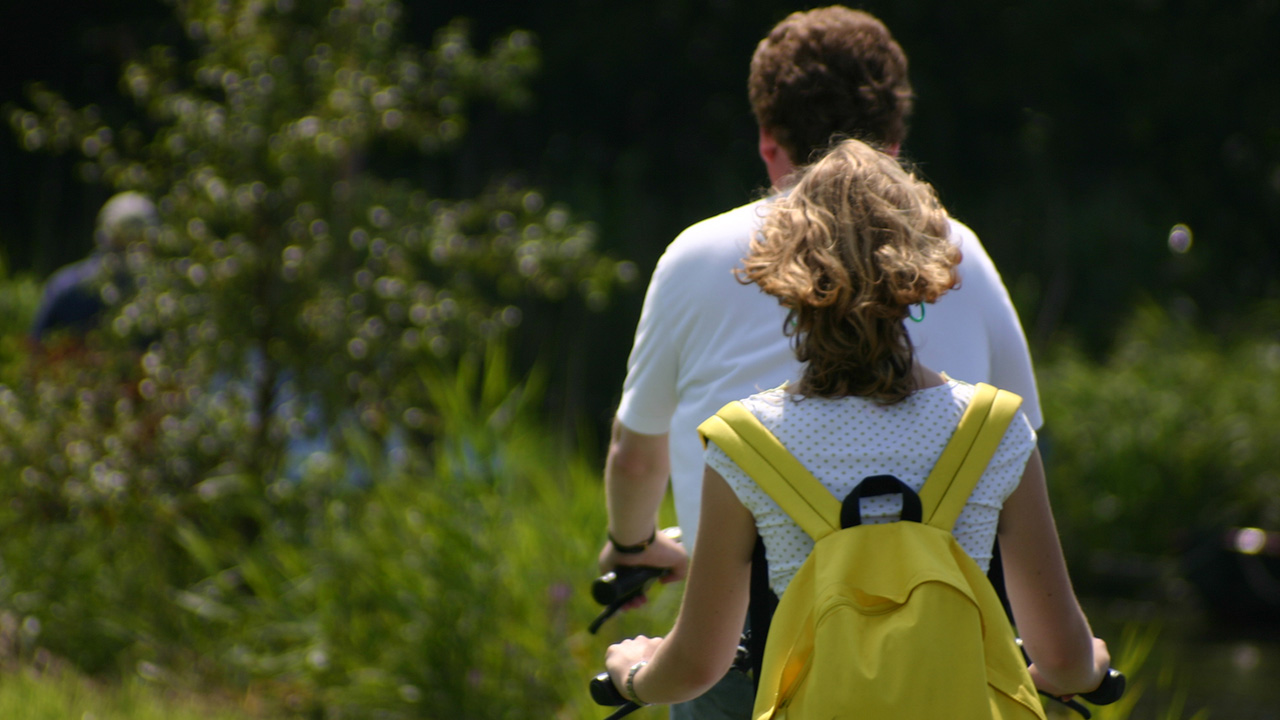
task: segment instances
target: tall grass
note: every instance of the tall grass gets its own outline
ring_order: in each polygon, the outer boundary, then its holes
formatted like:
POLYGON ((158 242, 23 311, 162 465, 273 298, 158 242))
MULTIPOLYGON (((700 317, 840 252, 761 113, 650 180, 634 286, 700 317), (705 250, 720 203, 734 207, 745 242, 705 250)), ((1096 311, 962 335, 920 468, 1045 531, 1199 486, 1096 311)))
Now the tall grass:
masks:
POLYGON ((250 708, 248 703, 235 700, 167 691, 139 679, 117 684, 101 684, 69 670, 51 673, 39 672, 26 668, 6 672, 0 685, 0 717, 32 720, 269 720, 283 716, 266 714, 250 708))
MULTIPOLYGON (((599 713, 586 696, 586 680, 599 669, 607 639, 587 636, 584 628, 596 611, 587 591, 604 523, 599 467, 588 452, 574 452, 553 441, 530 419, 538 398, 536 377, 521 385, 510 382, 502 358, 493 355, 482 365, 464 366, 456 376, 424 376, 437 407, 446 408, 428 458, 393 443, 391 451, 350 430, 346 446, 374 479, 368 486, 354 486, 324 458, 312 457, 311 470, 294 492, 303 497, 324 486, 326 499, 299 524, 268 523, 250 552, 230 565, 192 529, 182 540, 194 557, 207 558, 208 578, 182 599, 190 609, 227 630, 219 646, 220 666, 237 669, 244 677, 276 687, 290 705, 316 717, 595 718, 599 713)), ((656 617, 648 632, 667 627, 671 598, 642 614, 613 624, 615 635, 656 617)))
MULTIPOLYGON (((268 483, 233 475, 207 477, 185 496, 120 492, 91 507, 72 504, 44 514, 20 471, 2 477, 9 499, 0 506, 6 541, 0 548, 0 605, 16 615, 15 652, 22 659, 49 650, 98 675, 220 688, 247 688, 279 711, 319 718, 457 718, 596 717, 586 695, 586 681, 600 666, 606 639, 588 637, 584 629, 597 610, 587 593, 605 524, 599 466, 591 451, 551 439, 539 421, 540 384, 537 375, 515 382, 499 349, 447 373, 424 369, 420 378, 438 412, 418 430, 380 438, 351 423, 340 423, 329 442, 312 448, 294 471, 268 483)), ((651 633, 668 627, 670 603, 645 612, 668 614, 642 629, 651 633)), ((614 621, 618 636, 642 619, 614 621)))
POLYGON ((1119 638, 1112 642, 1113 666, 1121 668, 1129 679, 1125 695, 1114 704, 1097 708, 1093 716, 1099 720, 1135 720, 1139 718, 1151 718, 1155 720, 1208 720, 1210 713, 1208 708, 1189 709, 1187 700, 1188 694, 1179 684, 1179 668, 1155 653, 1161 632, 1160 622, 1143 624, 1129 624, 1125 626, 1119 638))

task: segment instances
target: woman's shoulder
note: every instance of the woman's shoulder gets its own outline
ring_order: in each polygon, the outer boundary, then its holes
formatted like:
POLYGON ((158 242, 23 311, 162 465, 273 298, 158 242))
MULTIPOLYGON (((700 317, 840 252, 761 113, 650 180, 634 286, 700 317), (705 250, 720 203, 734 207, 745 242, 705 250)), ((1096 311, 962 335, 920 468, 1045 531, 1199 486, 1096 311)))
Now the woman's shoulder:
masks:
POLYGON ((851 418, 867 414, 873 418, 923 414, 931 416, 936 414, 953 415, 957 420, 973 400, 977 391, 976 386, 963 380, 945 377, 942 384, 916 391, 901 402, 886 406, 867 398, 857 397, 829 398, 801 396, 792 392, 784 385, 759 392, 739 401, 766 426, 784 421, 799 421, 813 417, 833 418, 837 416, 851 418))
POLYGON ((787 384, 757 393, 740 401, 770 430, 780 425, 804 425, 816 422, 842 422, 850 420, 863 413, 872 412, 877 405, 873 400, 854 396, 831 398, 806 396, 795 393, 787 384))
POLYGON ((791 394, 787 389, 785 382, 783 385, 756 393, 740 400, 743 405, 754 415, 762 421, 782 414, 782 408, 786 405, 791 394))
MULTIPOLYGON (((1037 435, 1024 411, 1020 407, 1005 433, 1002 445, 1017 448, 1024 448, 1034 446, 1037 440, 1037 435)), ((962 414, 975 397, 977 390, 976 386, 966 382, 948 378, 948 382, 958 413, 962 414)))

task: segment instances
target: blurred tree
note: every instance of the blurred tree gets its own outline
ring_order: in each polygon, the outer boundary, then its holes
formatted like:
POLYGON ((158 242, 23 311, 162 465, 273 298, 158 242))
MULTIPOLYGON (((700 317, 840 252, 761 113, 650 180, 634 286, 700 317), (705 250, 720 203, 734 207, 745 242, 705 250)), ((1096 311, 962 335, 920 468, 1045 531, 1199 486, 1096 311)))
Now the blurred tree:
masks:
MULTIPOLYGON (((441 26, 426 51, 400 41, 401 5, 393 0, 172 0, 172 11, 186 38, 182 45, 153 47, 123 68, 121 88, 143 112, 134 120, 115 124, 99 105, 80 107, 41 85, 31 89, 31 106, 10 110, 8 120, 26 150, 77 154, 79 176, 117 190, 138 190, 156 198, 162 221, 117 260, 135 281, 132 292, 107 281, 119 267, 104 267, 102 296, 114 306, 105 328, 90 336, 87 354, 55 363, 44 356, 2 390, 0 465, 11 498, 3 523, 31 541, 13 549, 5 589, 27 599, 17 605, 44 616, 45 640, 91 665, 112 656, 109 648, 75 648, 76 614, 86 608, 68 596, 70 572, 40 572, 40 562, 82 568, 103 591, 83 599, 129 606, 131 588, 154 587, 158 597, 204 576, 173 543, 175 527, 190 522, 232 544, 253 539, 269 519, 260 500, 281 501, 297 491, 299 474, 346 468, 344 436, 372 437, 383 450, 429 443, 444 426, 428 386, 477 358, 522 321, 524 304, 580 302, 599 310, 631 268, 595 252, 595 228, 515 179, 498 178, 467 199, 441 198, 397 173, 411 156, 428 169, 466 134, 468 106, 478 97, 502 105, 524 104, 539 55, 528 32, 513 31, 496 38, 487 54, 472 49, 464 22, 441 26), (72 539, 94 528, 117 528, 108 546, 151 546, 170 563, 140 564, 164 576, 105 575, 96 565, 127 562, 108 547, 81 547, 72 539), (39 540, 56 527, 82 530, 39 540)), ((158 611, 138 621, 147 627, 100 629, 127 646, 182 620, 158 611)))
MULTIPOLYGON (((285 437, 305 431, 305 409, 324 427, 349 407, 367 428, 386 434, 394 425, 429 430, 430 412, 410 380, 419 364, 449 363, 521 322, 519 301, 535 298, 559 301, 573 293, 598 309, 627 268, 593 253, 594 229, 514 180, 490 184, 475 200, 447 201, 381 172, 397 166, 384 160, 418 153, 430 158, 450 149, 466 131, 468 102, 479 95, 513 106, 527 101, 526 81, 538 61, 530 35, 516 31, 496 39, 489 55, 478 55, 468 44, 465 24, 451 23, 438 32, 426 53, 398 42, 399 3, 389 1, 317 3, 179 0, 173 4, 195 57, 186 61, 174 47, 156 47, 124 69, 121 86, 147 113, 147 122, 110 128, 95 105, 76 110, 57 94, 38 87, 31 93, 34 109, 12 111, 9 120, 28 150, 78 151, 85 159, 80 174, 119 189, 137 189, 157 196, 165 226, 130 251, 126 264, 139 281, 137 294, 123 302, 112 326, 115 337, 158 337, 144 357, 139 387, 145 401, 180 392, 192 401, 220 378, 228 387, 217 402, 239 396, 253 421, 252 443, 223 426, 192 422, 166 441, 193 447, 199 438, 209 457, 233 457, 256 472, 272 469, 285 437), (304 403, 282 403, 287 388, 304 403)), ((178 402, 188 412, 202 403, 178 402)))

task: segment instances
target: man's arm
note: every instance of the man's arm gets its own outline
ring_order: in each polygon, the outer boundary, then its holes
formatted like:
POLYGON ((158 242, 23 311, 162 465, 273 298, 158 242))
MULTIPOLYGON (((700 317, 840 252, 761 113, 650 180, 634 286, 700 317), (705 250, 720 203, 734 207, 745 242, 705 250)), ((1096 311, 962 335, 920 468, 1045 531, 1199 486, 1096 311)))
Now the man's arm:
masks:
MULTIPOLYGON (((621 546, 639 546, 654 537, 659 507, 666 491, 669 475, 668 434, 648 435, 634 432, 615 419, 605 469, 605 485, 609 536, 621 546)), ((677 543, 659 532, 653 542, 640 553, 624 554, 617 551, 612 541, 606 541, 599 560, 601 571, 608 571, 619 565, 643 565, 655 567, 669 567, 674 570, 663 581, 682 580, 687 571, 687 552, 677 543)))

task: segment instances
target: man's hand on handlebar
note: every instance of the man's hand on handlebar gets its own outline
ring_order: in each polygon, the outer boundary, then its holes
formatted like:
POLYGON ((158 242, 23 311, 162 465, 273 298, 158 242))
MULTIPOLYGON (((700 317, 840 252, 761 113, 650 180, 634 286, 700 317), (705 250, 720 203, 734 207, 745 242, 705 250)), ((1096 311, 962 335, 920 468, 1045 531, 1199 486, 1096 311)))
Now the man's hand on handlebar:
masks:
MULTIPOLYGON (((688 573, 689 561, 687 552, 677 539, 670 537, 665 531, 657 533, 654 541, 640 553, 626 554, 617 552, 608 540, 599 555, 599 568, 602 573, 613 571, 619 566, 641 566, 671 569, 659 579, 665 584, 685 579, 688 573)), ((623 606, 624 610, 642 606, 646 601, 644 596, 640 595, 623 606)))

